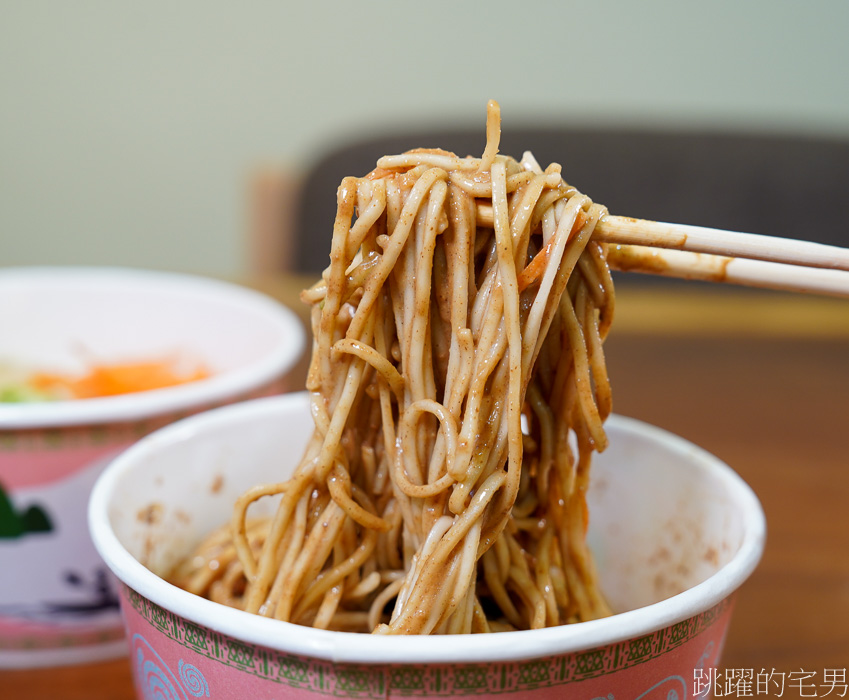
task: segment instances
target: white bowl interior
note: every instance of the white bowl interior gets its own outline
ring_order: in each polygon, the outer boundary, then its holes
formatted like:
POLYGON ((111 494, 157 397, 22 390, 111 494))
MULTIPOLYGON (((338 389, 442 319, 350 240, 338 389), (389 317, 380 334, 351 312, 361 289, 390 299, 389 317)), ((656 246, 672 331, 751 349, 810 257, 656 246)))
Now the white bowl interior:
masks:
MULTIPOLYGON (((190 424, 182 423, 184 430, 145 455, 143 468, 127 470, 115 484, 108 512, 109 522, 120 542, 134 557, 157 575, 164 576, 210 532, 228 522, 236 499, 252 486, 286 479, 294 469, 313 427, 305 394, 299 394, 293 411, 291 398, 259 414, 246 413, 241 420, 229 421, 227 413, 211 412, 206 415, 213 419, 205 429, 193 430, 190 424)), ((265 498, 250 510, 251 514, 270 514, 276 499, 265 498)))
POLYGON ((475 647, 457 646, 453 640, 403 639, 321 632, 279 623, 225 608, 177 590, 149 573, 166 574, 202 537, 228 520, 236 497, 257 483, 284 480, 295 467, 312 426, 306 394, 293 394, 224 408, 191 418, 145 438, 116 461, 96 486, 90 508, 90 526, 100 553, 122 580, 159 604, 200 623, 260 644, 350 661, 414 657, 420 660, 458 660, 457 654, 481 659, 547 653, 599 645, 657 629, 705 610, 729 595, 753 570, 763 549, 764 516, 751 490, 723 463, 699 448, 664 431, 631 419, 613 416, 607 424, 611 447, 595 460, 590 497, 590 542, 595 552, 605 593, 616 611, 634 611, 603 620, 536 632, 523 632, 522 651, 496 640, 477 639, 475 647), (280 624, 295 632, 280 635, 280 624))
MULTIPOLYGON (((252 389, 288 369, 302 352, 304 341, 303 327, 292 312, 267 297, 238 286, 198 277, 145 271, 102 268, 12 268, 0 272, 0 328, 15 330, 0 334, 0 363, 10 363, 37 371, 82 372, 93 363, 135 361, 147 359, 179 358, 190 366, 204 366, 212 377, 196 384, 145 393, 171 396, 176 391, 185 395, 173 408, 180 409, 202 400, 219 400, 229 394, 252 389)), ((72 402, 0 406, 0 427, 31 427, 38 424, 77 422, 62 413, 88 411, 105 401, 104 418, 114 411, 114 404, 128 401, 125 396, 72 402)), ((164 405, 143 410, 147 415, 163 410, 164 405)))
POLYGON ((613 416, 607 426, 611 446, 594 460, 588 502, 590 517, 588 539, 595 556, 605 594, 614 611, 619 612, 638 608, 667 599, 706 580, 731 561, 743 544, 749 512, 740 507, 737 481, 723 478, 723 465, 701 449, 654 427, 629 419, 613 416))

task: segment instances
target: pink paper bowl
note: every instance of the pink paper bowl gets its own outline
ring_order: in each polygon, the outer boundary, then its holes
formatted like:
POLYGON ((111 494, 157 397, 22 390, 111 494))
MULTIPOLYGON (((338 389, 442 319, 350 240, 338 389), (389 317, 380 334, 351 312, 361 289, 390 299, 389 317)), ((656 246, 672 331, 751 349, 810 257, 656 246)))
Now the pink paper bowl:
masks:
POLYGON ((504 696, 543 698, 690 698, 697 671, 716 665, 730 618, 733 594, 755 568, 764 547, 765 525, 762 509, 750 489, 731 469, 701 449, 669 433, 631 419, 613 416, 608 423, 611 446, 595 463, 590 503, 590 535, 607 597, 619 614, 597 621, 536 631, 432 637, 391 637, 321 631, 270 620, 218 605, 171 586, 156 574, 168 571, 204 534, 228 520, 234 499, 251 485, 283 479, 292 471, 312 426, 305 394, 292 394, 223 408, 190 418, 145 438, 114 461, 95 485, 89 507, 89 525, 98 551, 123 584, 121 596, 138 698, 380 697, 421 696, 446 698, 504 696), (137 517, 155 507, 156 519, 137 517))
POLYGON ((190 276, 104 268, 7 268, 0 271, 0 366, 19 365, 30 371, 84 372, 93 362, 125 362, 176 356, 207 368, 210 378, 174 387, 113 397, 36 403, 0 403, 0 667, 20 667, 85 662, 126 652, 116 589, 91 541, 86 522, 86 508, 92 484, 109 461, 141 436, 199 410, 281 391, 283 378, 302 353, 306 335, 297 316, 271 299, 235 285, 190 276))

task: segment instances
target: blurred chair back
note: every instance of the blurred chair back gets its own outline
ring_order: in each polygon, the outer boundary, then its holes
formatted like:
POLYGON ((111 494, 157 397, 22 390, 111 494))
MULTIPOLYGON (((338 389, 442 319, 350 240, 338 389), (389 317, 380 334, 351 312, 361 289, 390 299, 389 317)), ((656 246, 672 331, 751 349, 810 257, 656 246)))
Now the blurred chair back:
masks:
MULTIPOLYGON (((849 141, 745 134, 541 127, 504 129, 499 152, 517 157, 530 149, 543 167, 552 162, 562 163, 564 178, 614 214, 671 222, 691 224, 849 246, 849 141)), ((317 273, 327 267, 339 182, 347 175, 361 176, 372 170, 378 157, 421 146, 442 148, 463 155, 481 155, 485 144, 484 128, 480 127, 452 130, 424 130, 362 138, 328 151, 309 168, 298 189, 291 228, 292 240, 288 266, 296 272, 317 273)))

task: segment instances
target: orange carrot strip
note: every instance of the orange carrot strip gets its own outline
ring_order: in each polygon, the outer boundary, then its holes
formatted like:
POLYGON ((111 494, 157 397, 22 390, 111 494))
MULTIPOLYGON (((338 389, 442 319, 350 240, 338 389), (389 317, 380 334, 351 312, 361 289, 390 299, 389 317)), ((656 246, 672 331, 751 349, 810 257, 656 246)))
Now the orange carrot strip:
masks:
POLYGON ((91 368, 88 374, 78 378, 45 373, 36 374, 30 380, 34 387, 47 391, 65 391, 75 398, 93 398, 140 392, 173 386, 202 379, 209 375, 205 370, 199 369, 186 375, 177 375, 168 363, 152 361, 96 366, 91 368))
MULTIPOLYGON (((537 254, 520 273, 517 278, 518 288, 520 292, 527 288, 540 278, 545 268, 554 243, 554 237, 552 237, 543 249, 537 253, 537 254)), ((570 232, 570 238, 576 234, 584 225, 589 217, 580 209, 570 232)))

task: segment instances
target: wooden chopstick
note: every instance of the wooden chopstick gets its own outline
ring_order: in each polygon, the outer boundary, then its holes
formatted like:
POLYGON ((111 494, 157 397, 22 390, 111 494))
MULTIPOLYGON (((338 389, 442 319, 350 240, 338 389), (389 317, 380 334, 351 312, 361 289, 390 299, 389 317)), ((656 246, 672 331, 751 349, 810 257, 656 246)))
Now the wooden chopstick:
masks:
MULTIPOLYGON (((849 271, 849 249, 812 242, 756 234, 736 232, 697 226, 666 223, 620 216, 607 215, 597 223, 593 235, 596 240, 611 243, 647 246, 724 256, 781 263, 798 266, 849 271)), ((478 204, 477 209, 477 219, 483 226, 492 225, 492 206, 478 204)))
MULTIPOLYGON (((598 222, 593 234, 595 239, 609 243, 608 260, 613 269, 681 278, 731 283, 746 286, 807 292, 849 298, 849 249, 811 242, 695 226, 665 223, 619 216, 607 215, 598 222)), ((483 225, 492 225, 492 207, 480 203, 477 207, 477 221, 483 225)))
POLYGON ((665 223, 619 216, 606 215, 597 223, 594 235, 597 239, 610 243, 631 244, 757 260, 809 267, 849 271, 849 249, 817 243, 756 234, 735 232, 697 226, 665 223))
POLYGON ((678 250, 664 249, 647 246, 613 244, 608 247, 607 260, 613 270, 644 273, 677 278, 730 283, 744 286, 809 293, 849 298, 849 271, 817 268, 766 261, 678 250))

